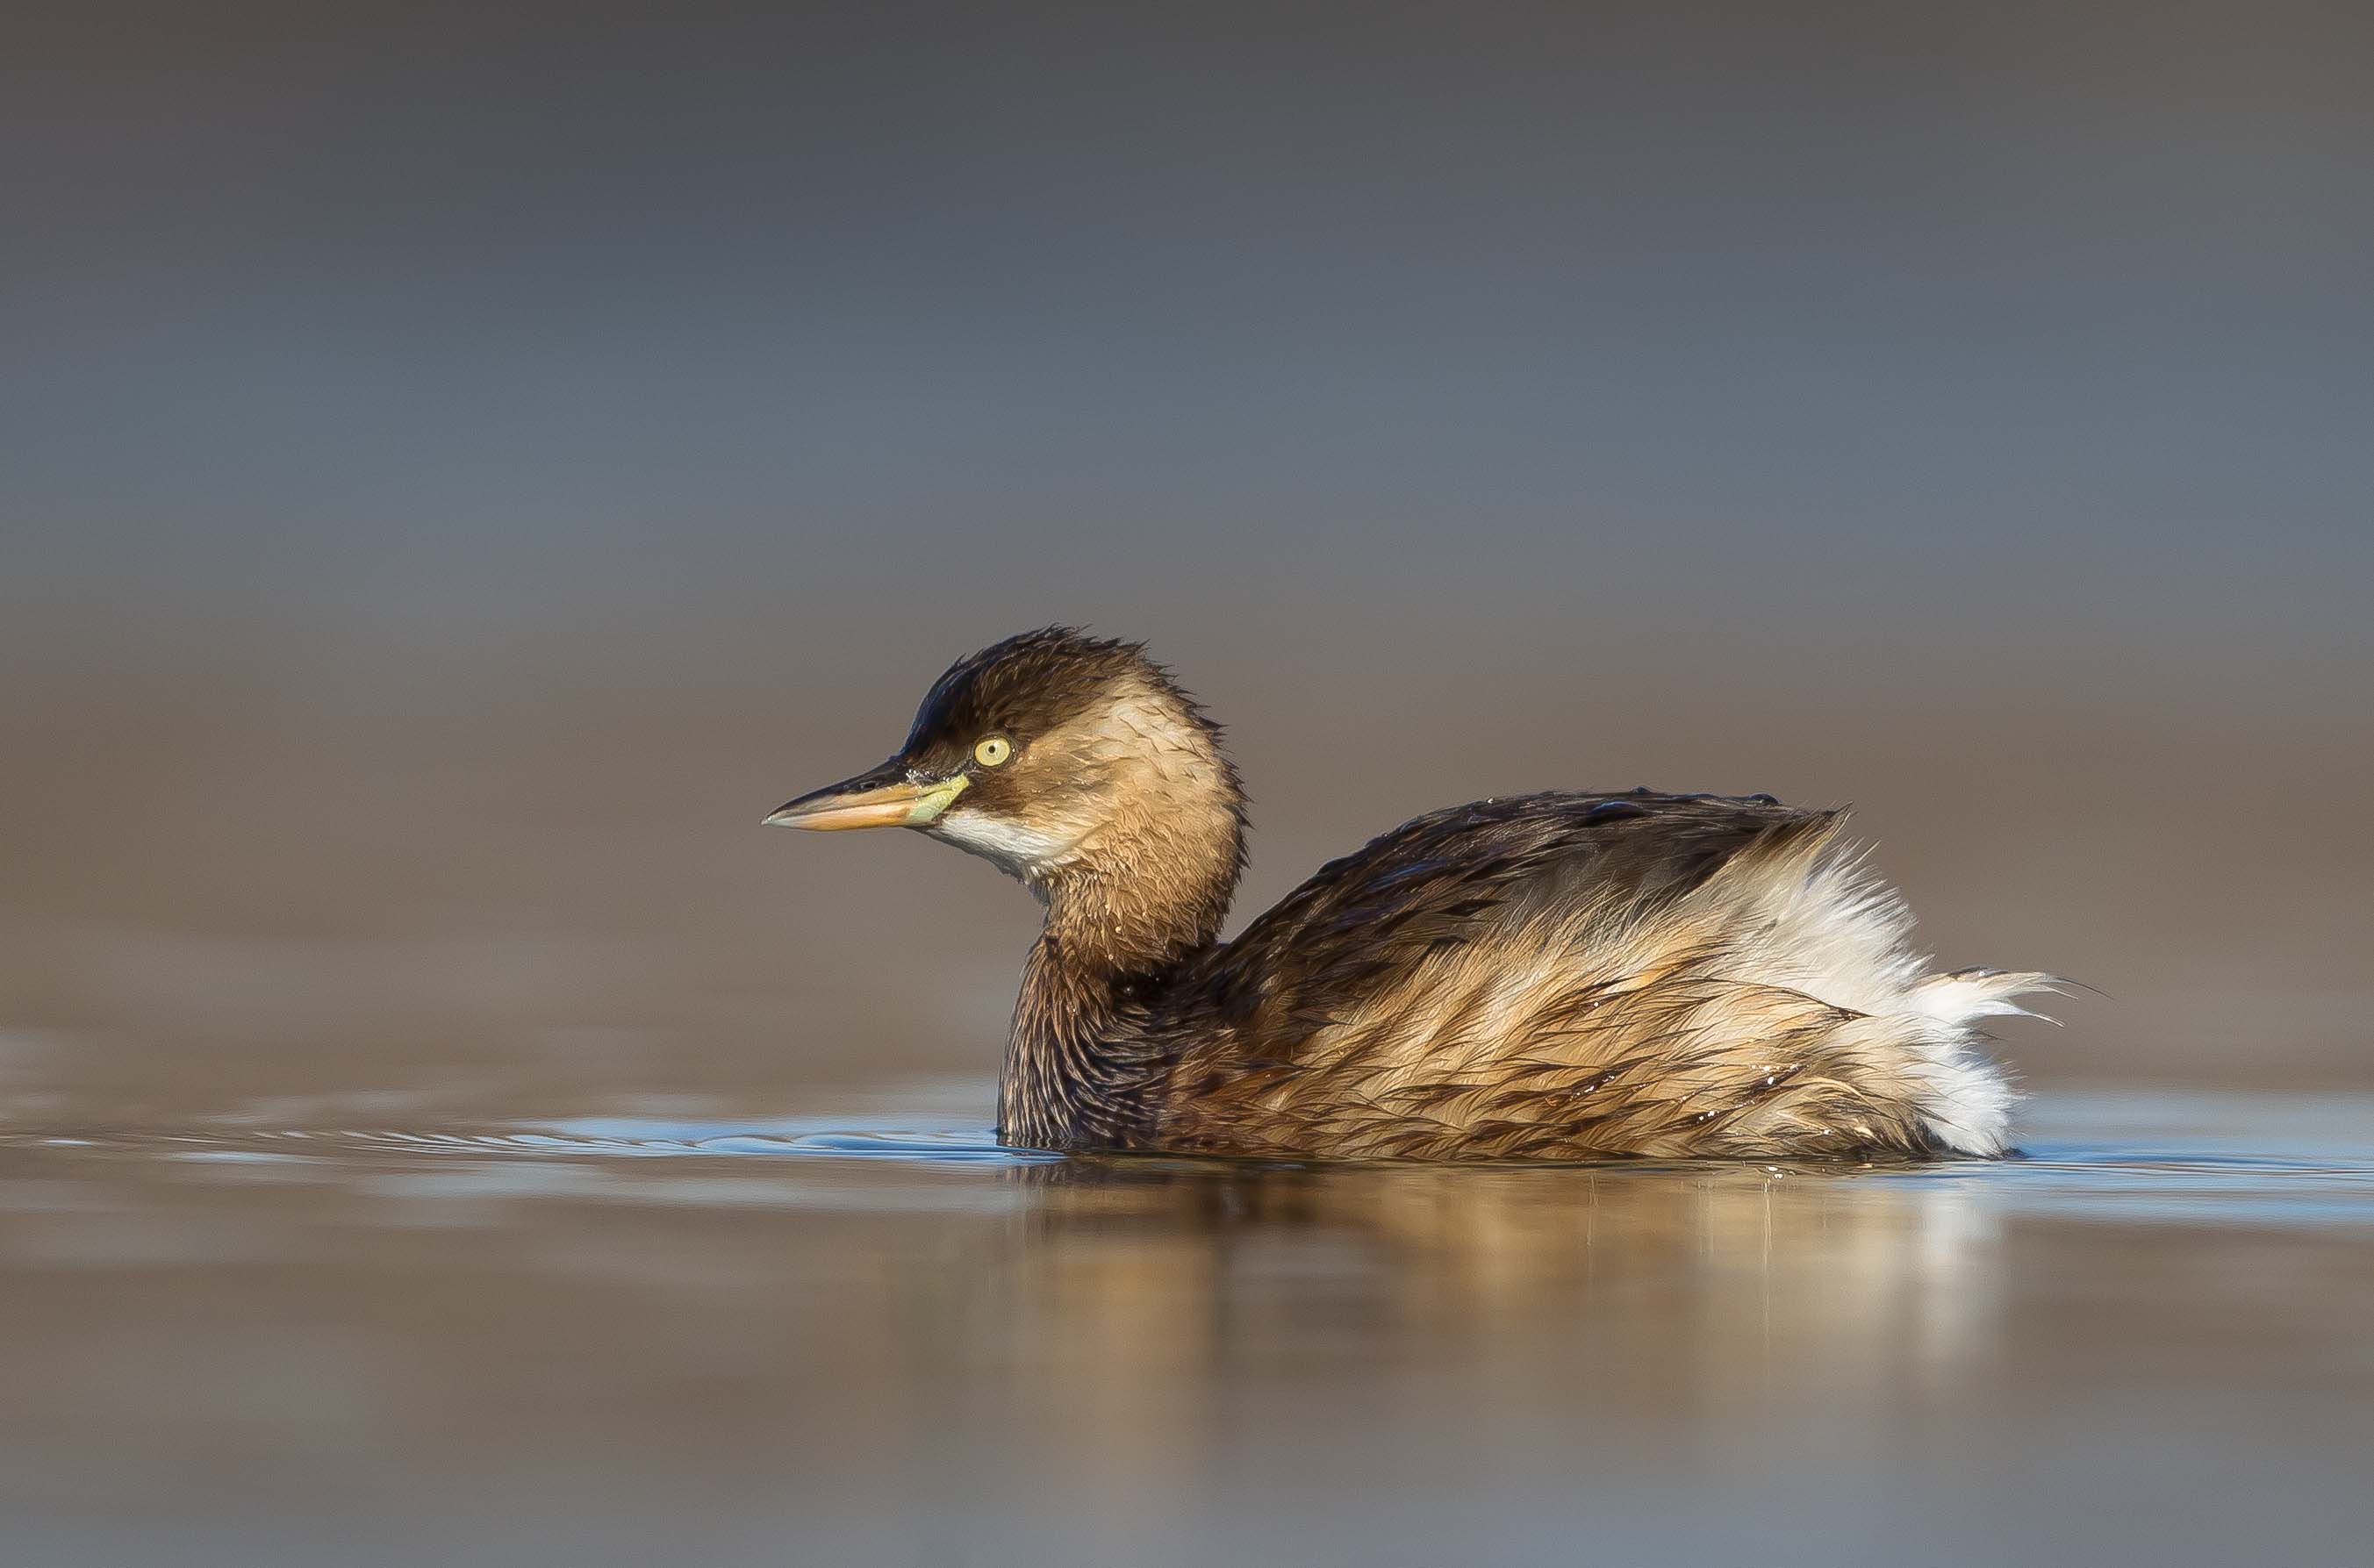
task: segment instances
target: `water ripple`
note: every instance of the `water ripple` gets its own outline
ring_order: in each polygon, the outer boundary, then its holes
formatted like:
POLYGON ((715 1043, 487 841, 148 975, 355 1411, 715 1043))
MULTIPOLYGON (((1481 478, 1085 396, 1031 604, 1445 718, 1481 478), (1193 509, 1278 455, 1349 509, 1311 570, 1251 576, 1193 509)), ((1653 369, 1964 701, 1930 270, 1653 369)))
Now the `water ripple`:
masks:
MULTIPOLYGON (((2051 1106, 2021 1159, 1905 1166, 1609 1164, 1577 1170, 1593 1180, 1863 1183, 1864 1191, 1947 1192, 1979 1209, 2133 1221, 2296 1224, 2374 1223, 2374 1102, 2327 1097, 2280 1103, 2243 1096, 2068 1096, 2051 1106)), ((141 1156, 234 1176, 335 1177, 335 1170, 394 1160, 414 1168, 466 1157, 482 1178, 502 1180, 493 1166, 514 1167, 517 1191, 556 1190, 532 1172, 571 1164, 588 1174, 612 1161, 744 1160, 746 1176, 817 1161, 999 1172, 1063 1164, 1064 1156, 999 1147, 989 1126, 957 1116, 874 1115, 784 1118, 597 1116, 444 1129, 223 1127, 179 1130, 78 1129, 0 1134, 0 1149, 97 1157, 141 1156)), ((1150 1180, 1240 1179, 1263 1167, 1230 1162, 1146 1159, 1100 1164, 1150 1180)), ((1522 1173, 1554 1186, 1560 1177, 1545 1167, 1393 1167, 1392 1180, 1491 1181, 1522 1173)), ((1384 1179, 1374 1167, 1297 1166, 1343 1181, 1384 1179)))

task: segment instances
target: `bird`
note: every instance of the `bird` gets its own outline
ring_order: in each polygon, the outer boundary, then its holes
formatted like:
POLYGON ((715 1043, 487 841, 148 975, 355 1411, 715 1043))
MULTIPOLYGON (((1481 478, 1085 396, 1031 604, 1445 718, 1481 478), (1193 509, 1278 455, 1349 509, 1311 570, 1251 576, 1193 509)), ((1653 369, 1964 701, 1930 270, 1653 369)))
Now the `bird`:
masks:
POLYGON ((1421 814, 1323 867, 1227 942, 1219 935, 1246 861, 1247 796, 1216 723, 1143 644, 1055 626, 1015 635, 954 663, 927 689, 902 746, 880 766, 791 801, 763 821, 810 831, 904 826, 990 860, 1037 895, 1043 923, 1024 964, 998 1083, 996 1137, 1006 1147, 1079 1153, 1152 1153, 1298 1161, 1887 1160, 2004 1155, 2014 1094, 1978 1026, 2062 984, 2048 973, 1974 968, 1938 973, 1911 945, 1908 907, 1845 832, 1842 811, 1786 806, 1769 795, 1554 790, 1487 799, 1421 814))

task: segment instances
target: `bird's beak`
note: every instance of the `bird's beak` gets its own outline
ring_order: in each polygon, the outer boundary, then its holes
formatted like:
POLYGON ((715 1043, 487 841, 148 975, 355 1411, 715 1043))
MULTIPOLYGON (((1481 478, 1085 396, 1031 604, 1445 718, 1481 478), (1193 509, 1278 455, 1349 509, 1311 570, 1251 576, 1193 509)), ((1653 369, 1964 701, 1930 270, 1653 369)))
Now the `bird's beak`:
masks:
POLYGON ((894 759, 868 772, 794 799, 764 819, 764 824, 822 831, 892 826, 925 826, 936 819, 969 784, 964 775, 919 782, 909 778, 905 764, 894 759))

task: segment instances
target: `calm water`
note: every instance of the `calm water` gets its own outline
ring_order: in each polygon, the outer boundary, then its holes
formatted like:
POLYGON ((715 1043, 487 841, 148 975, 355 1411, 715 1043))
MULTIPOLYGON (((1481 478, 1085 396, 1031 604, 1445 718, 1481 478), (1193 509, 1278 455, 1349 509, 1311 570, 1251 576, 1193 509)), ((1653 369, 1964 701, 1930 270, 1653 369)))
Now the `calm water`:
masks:
POLYGON ((611 1118, 491 1126, 304 1125, 270 1114, 171 1129, 34 1129, 0 1139, 0 1560, 8 1562, 1413 1562, 1595 1561, 2362 1562, 2374 1530, 2374 1099, 2063 1094, 2032 1107, 2025 1162, 1916 1168, 1321 1169, 1013 1158, 987 1144, 984 1084, 926 1084, 800 1116, 611 1118))

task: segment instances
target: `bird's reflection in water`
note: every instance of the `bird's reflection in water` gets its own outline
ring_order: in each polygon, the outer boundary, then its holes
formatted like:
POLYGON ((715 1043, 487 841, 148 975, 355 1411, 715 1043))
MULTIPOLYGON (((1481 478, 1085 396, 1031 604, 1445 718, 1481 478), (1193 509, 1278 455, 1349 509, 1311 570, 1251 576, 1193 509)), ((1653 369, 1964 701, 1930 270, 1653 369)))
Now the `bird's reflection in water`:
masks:
POLYGON ((1922 1174, 1750 1167, 1453 1168, 1269 1168, 1124 1160, 1035 1164, 1004 1173, 1024 1199, 1005 1227, 960 1262, 970 1281, 934 1352, 955 1357, 976 1397, 1039 1429, 1064 1480, 1134 1521, 1179 1504, 1181 1471, 1234 1470, 1312 1421, 1297 1390, 1326 1385, 1333 1408, 1322 1465, 1358 1452, 1369 1431, 1430 1429, 1450 1466, 1463 1439, 1563 1464, 1611 1433, 1687 1432, 1693 1451, 1711 1459, 1769 1441, 1774 1422, 1875 1420, 1973 1380, 1994 1351, 2001 1234, 1990 1210, 1922 1174))

